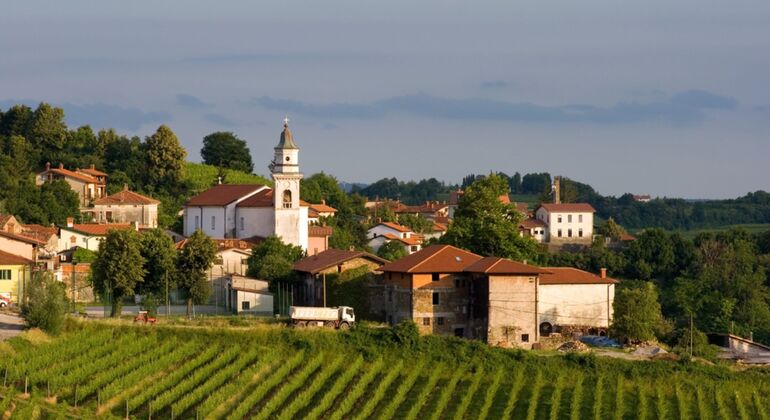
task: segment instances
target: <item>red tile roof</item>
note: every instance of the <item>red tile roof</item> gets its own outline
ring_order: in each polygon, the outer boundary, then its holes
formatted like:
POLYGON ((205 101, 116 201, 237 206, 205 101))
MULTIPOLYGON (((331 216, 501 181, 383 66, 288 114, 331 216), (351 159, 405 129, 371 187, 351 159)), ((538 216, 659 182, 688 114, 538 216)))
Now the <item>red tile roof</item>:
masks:
POLYGON ((411 228, 410 230, 409 228, 396 223, 388 222, 382 222, 377 225, 382 225, 397 231, 400 232, 404 233, 411 232, 411 228))
POLYGON ((546 227, 547 225, 542 221, 538 219, 531 218, 523 220, 520 224, 520 227, 528 229, 539 227, 546 227))
POLYGON ((131 224, 116 223, 112 224, 105 224, 94 223, 90 224, 74 224, 73 227, 68 227, 64 226, 60 228, 92 236, 106 236, 110 230, 125 230, 132 229, 131 224))
POLYGON ((418 237, 403 238, 397 235, 391 233, 387 233, 383 235, 382 236, 390 240, 396 240, 401 242, 407 245, 419 245, 422 243, 422 239, 418 237))
POLYGON ((598 275, 575 268, 569 267, 542 267, 550 273, 542 274, 540 277, 540 285, 559 284, 612 284, 619 283, 619 281, 608 277, 602 278, 598 275))
POLYGON ((328 226, 312 225, 308 227, 308 237, 327 237, 333 235, 333 228, 328 226))
POLYGON ((525 264, 502 258, 494 257, 486 257, 466 267, 463 271, 472 273, 489 274, 528 274, 535 275, 549 272, 536 266, 525 264))
POLYGON ((58 231, 57 227, 49 226, 44 226, 36 224, 28 224, 26 225, 22 225, 22 231, 23 235, 43 242, 47 242, 52 236, 57 235, 58 231))
POLYGON ((125 189, 112 195, 101 198, 93 202, 94 205, 120 205, 124 204, 137 205, 145 205, 158 204, 161 202, 159 201, 125 189))
POLYGON ((353 251, 334 249, 332 248, 312 256, 306 257, 296 262, 293 267, 295 271, 305 272, 306 273, 315 274, 326 269, 339 265, 347 261, 357 258, 364 258, 381 265, 387 263, 388 261, 375 255, 360 251, 353 251))
POLYGON ((63 176, 72 178, 77 179, 84 182, 98 184, 104 183, 99 181, 94 177, 88 174, 79 172, 71 171, 62 167, 56 168, 51 167, 51 168, 40 173, 43 174, 49 172, 63 176))
POLYGON ((390 272, 415 273, 457 273, 462 272, 465 267, 481 259, 482 257, 473 253, 448 245, 432 245, 417 252, 385 265, 380 270, 390 272))
POLYGON ((432 227, 432 231, 435 232, 444 232, 447 230, 447 226, 444 224, 440 223, 436 223, 434 222, 432 227))
POLYGON ((92 176, 107 176, 108 174, 104 172, 97 170, 94 165, 92 165, 88 168, 82 169, 78 169, 78 173, 79 172, 85 173, 92 176))
POLYGON ((30 244, 37 246, 41 245, 45 245, 47 242, 28 235, 9 233, 10 232, 0 231, 0 236, 10 239, 25 243, 30 244))
POLYGON ((332 207, 322 203, 323 204, 309 204, 311 210, 313 210, 317 212, 328 213, 336 213, 338 210, 332 207))
POLYGON ((273 207, 273 190, 268 188, 267 188, 251 196, 240 202, 235 206, 239 207, 273 207))
POLYGON ((258 184, 247 184, 243 185, 231 184, 219 184, 189 199, 185 205, 188 206, 224 206, 236 201, 241 198, 249 195, 266 187, 258 184))
POLYGON ((552 203, 544 203, 539 206, 545 208, 548 212, 581 213, 594 213, 595 209, 591 205, 587 203, 562 203, 558 204, 552 203))
POLYGON ((28 265, 33 263, 33 261, 23 257, 3 251, 0 251, 0 265, 28 265))

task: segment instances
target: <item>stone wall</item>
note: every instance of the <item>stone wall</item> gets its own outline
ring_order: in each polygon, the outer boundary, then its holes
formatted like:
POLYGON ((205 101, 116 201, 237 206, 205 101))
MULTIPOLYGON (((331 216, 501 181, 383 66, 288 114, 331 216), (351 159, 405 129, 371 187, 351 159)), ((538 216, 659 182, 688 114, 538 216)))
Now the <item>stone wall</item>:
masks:
POLYGON ((537 289, 537 282, 536 277, 524 276, 489 276, 489 310, 487 326, 487 344, 505 347, 515 347, 531 348, 532 344, 538 341, 538 334, 537 329, 538 323, 536 297, 537 289))

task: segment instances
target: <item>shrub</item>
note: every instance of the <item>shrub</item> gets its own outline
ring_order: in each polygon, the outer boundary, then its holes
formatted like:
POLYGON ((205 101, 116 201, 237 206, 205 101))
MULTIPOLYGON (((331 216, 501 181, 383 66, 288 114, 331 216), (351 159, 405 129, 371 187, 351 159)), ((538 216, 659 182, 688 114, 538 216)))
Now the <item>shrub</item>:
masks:
POLYGON ((392 331, 394 341, 400 344, 404 347, 410 348, 416 346, 420 339, 418 327, 412 319, 404 319, 396 325, 391 328, 391 333, 392 331))
POLYGON ((39 272, 34 275, 31 280, 28 291, 29 296, 28 301, 22 307, 22 314, 28 327, 36 327, 52 334, 57 334, 61 329, 64 322, 68 301, 66 297, 66 292, 62 283, 56 281, 51 273, 47 272, 39 272))

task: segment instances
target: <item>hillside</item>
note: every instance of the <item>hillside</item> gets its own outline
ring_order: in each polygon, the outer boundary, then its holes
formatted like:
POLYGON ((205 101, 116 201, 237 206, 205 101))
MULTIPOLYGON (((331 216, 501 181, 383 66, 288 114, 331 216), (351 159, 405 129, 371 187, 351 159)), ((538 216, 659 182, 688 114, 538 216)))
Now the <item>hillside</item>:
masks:
POLYGON ((105 417, 156 418, 402 418, 663 418, 767 418, 770 403, 765 397, 770 391, 770 373, 758 370, 735 372, 725 367, 692 365, 666 361, 632 362, 578 355, 558 355, 498 349, 462 339, 415 336, 409 328, 360 328, 347 332, 293 330, 281 326, 258 324, 247 328, 148 326, 93 321, 71 324, 69 332, 54 340, 13 339, 1 349, 7 356, 0 359, 0 371, 5 372, 7 386, 0 389, 0 409, 15 418, 71 416, 77 418, 105 417), (26 386, 30 395, 22 395, 26 386))
MULTIPOLYGON (((185 169, 185 180, 189 182, 191 192, 196 193, 200 192, 210 187, 216 182, 220 169, 215 166, 200 163, 186 162, 185 169)), ((230 169, 224 169, 224 178, 222 182, 228 184, 259 184, 271 186, 273 182, 262 176, 252 174, 230 169)))

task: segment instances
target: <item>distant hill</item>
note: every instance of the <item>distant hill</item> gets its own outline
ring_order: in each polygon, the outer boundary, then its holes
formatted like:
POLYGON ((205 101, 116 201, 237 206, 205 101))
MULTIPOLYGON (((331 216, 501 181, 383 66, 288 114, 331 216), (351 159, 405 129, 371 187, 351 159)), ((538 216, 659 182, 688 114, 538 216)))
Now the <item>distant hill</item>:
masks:
POLYGON ((359 183, 353 182, 353 183, 342 181, 341 180, 338 184, 342 190, 346 192, 346 193, 350 193, 354 188, 362 189, 367 187, 370 184, 363 183, 359 183))

